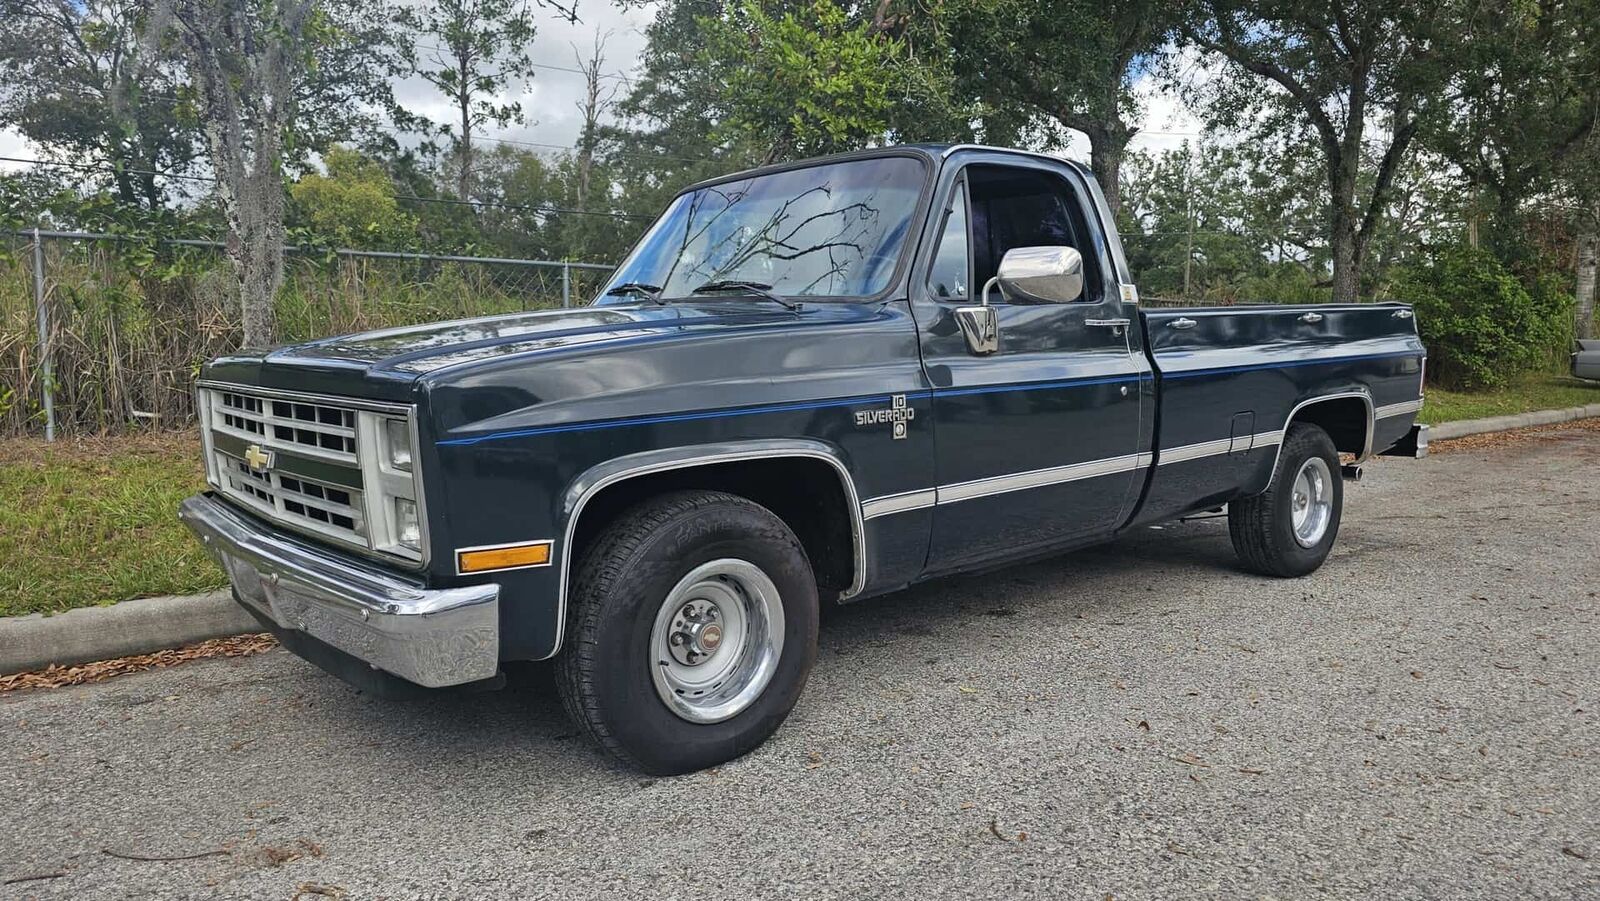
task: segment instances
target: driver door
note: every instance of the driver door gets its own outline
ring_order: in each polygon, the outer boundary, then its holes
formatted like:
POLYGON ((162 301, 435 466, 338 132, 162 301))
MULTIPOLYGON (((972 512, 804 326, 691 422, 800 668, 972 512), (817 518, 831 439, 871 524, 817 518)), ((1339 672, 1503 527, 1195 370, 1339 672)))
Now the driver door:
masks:
POLYGON ((971 163, 948 179, 942 216, 920 285, 914 282, 912 294, 925 369, 932 387, 938 488, 927 572, 933 573, 1007 556, 1016 556, 1112 532, 1125 520, 1144 472, 1145 457, 1139 453, 1140 409, 1150 365, 1129 341, 1134 311, 1124 307, 1103 238, 1089 227, 1094 215, 1078 173, 1045 160, 1021 162, 1008 155, 1003 163, 971 163), (1073 303, 1020 302, 991 289, 988 302, 996 308, 999 342, 994 353, 975 353, 956 321, 956 309, 982 303, 982 291, 1007 251, 1021 246, 1074 246, 1083 256, 1083 291, 1073 303))

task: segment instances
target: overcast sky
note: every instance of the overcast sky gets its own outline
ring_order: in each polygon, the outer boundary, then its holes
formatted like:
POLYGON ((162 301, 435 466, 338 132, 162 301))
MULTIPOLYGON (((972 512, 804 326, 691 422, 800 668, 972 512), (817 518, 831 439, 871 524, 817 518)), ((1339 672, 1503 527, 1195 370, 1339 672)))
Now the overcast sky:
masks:
MULTIPOLYGON (((597 32, 608 33, 603 72, 625 76, 633 73, 645 45, 644 30, 653 15, 652 8, 622 9, 608 3, 580 0, 578 23, 567 23, 546 12, 534 43, 534 59, 543 66, 576 69, 575 49, 586 57, 597 32)), ((575 72, 541 67, 535 77, 511 92, 520 102, 527 120, 524 125, 492 130, 487 137, 568 147, 577 141, 581 118, 576 106, 583 93, 583 77, 575 72)), ((1142 86, 1146 116, 1133 146, 1156 152, 1178 146, 1200 129, 1197 122, 1185 112, 1176 97, 1157 90, 1148 79, 1142 86)), ((398 85, 397 94, 409 109, 439 122, 453 121, 455 114, 448 102, 421 78, 411 78, 398 85)), ((35 158, 38 152, 13 132, 0 130, 0 156, 35 158)), ((1075 135, 1066 155, 1087 159, 1087 141, 1075 135)), ((23 168, 19 164, 0 162, 0 169, 23 168)), ((547 148, 529 147, 540 152, 547 148)))

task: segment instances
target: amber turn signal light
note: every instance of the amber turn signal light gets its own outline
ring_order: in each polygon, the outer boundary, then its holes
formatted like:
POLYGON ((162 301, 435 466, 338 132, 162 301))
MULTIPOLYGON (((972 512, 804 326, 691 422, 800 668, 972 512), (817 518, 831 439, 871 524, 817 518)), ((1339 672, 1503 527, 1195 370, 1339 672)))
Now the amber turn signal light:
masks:
POLYGON ((461 550, 457 552, 458 572, 462 574, 479 573, 489 571, 549 565, 551 558, 552 541, 547 541, 483 548, 461 550))

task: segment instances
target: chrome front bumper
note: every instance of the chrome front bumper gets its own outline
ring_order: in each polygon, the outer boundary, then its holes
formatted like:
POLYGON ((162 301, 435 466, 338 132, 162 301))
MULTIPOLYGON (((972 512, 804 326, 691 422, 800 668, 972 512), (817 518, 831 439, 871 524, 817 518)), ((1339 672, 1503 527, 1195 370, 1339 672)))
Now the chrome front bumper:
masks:
POLYGON ((425 687, 442 687, 493 678, 499 669, 499 587, 495 584, 434 590, 365 563, 323 551, 278 532, 207 494, 187 498, 178 513, 228 573, 238 600, 284 629, 299 631, 382 670, 425 687))

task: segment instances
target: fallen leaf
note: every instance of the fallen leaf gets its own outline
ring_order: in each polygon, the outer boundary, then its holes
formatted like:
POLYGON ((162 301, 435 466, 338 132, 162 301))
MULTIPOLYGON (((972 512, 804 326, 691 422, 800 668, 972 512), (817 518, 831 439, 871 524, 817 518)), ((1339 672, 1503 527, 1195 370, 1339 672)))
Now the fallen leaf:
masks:
POLYGON ((1580 860, 1588 860, 1588 855, 1584 852, 1569 846, 1562 847, 1562 853, 1580 860))
POLYGON ((1181 755, 1169 755, 1171 760, 1193 766, 1202 767, 1209 767, 1210 765, 1201 759, 1191 754, 1186 753, 1181 755))
POLYGON ((1147 732, 1149 732, 1151 728, 1147 720, 1142 720, 1138 722, 1137 727, 1147 732))
POLYGON ((271 635, 262 633, 212 640, 179 648, 68 667, 53 665, 42 670, 0 676, 0 693, 21 689, 54 688, 98 682, 129 673, 172 666, 192 660, 213 657, 238 657, 256 654, 276 647, 278 643, 271 635))

